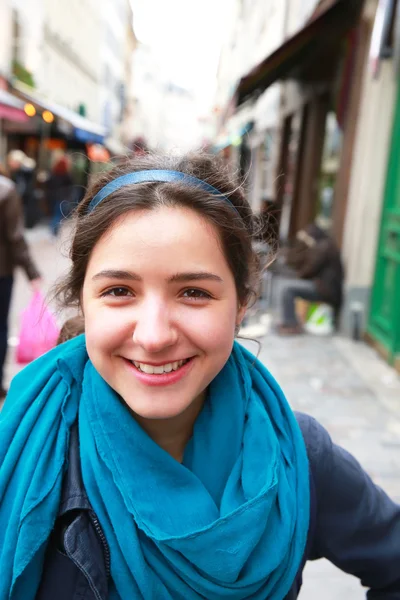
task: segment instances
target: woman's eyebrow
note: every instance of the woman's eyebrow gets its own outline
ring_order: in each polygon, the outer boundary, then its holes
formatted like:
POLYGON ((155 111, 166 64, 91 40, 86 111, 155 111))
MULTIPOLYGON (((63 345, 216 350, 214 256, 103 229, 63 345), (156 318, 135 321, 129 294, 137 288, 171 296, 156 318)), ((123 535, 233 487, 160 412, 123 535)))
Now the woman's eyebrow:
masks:
MULTIPOLYGON (((177 273, 168 278, 168 283, 176 283, 194 281, 213 281, 223 283, 223 279, 214 273, 202 271, 188 272, 177 273)), ((117 269, 107 269, 99 272, 92 277, 93 282, 100 279, 113 279, 129 281, 142 281, 142 277, 135 272, 117 269)))
POLYGON ((134 272, 116 269, 107 269, 99 272, 92 277, 93 281, 100 279, 106 279, 104 278, 111 279, 125 280, 136 281, 142 281, 142 279, 139 275, 134 272))
POLYGON ((172 276, 168 280, 168 282, 180 282, 197 281, 206 280, 211 281, 215 281, 223 284, 223 279, 219 276, 213 273, 209 272, 205 272, 199 271, 201 272, 186 272, 178 273, 172 276))

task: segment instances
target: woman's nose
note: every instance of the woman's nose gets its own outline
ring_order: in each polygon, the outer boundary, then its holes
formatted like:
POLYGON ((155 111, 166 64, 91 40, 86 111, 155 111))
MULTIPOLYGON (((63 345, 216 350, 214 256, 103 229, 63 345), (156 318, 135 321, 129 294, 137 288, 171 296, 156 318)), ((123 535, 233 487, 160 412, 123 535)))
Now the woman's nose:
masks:
POLYGON ((134 325, 133 338, 134 343, 141 346, 149 353, 154 353, 159 352, 172 345, 176 342, 178 335, 176 328, 172 322, 167 308, 164 304, 152 302, 140 308, 134 325))

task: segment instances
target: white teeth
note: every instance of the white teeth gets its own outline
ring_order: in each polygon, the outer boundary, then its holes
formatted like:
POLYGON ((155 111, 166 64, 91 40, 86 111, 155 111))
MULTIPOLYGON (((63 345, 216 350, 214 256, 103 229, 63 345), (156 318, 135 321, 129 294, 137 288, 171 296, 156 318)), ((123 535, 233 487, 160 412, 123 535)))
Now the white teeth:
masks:
POLYGON ((187 360, 182 360, 158 366, 147 365, 148 364, 135 361, 131 361, 138 369, 147 374, 159 374, 168 373, 173 370, 175 371, 179 369, 183 364, 187 362, 187 360))

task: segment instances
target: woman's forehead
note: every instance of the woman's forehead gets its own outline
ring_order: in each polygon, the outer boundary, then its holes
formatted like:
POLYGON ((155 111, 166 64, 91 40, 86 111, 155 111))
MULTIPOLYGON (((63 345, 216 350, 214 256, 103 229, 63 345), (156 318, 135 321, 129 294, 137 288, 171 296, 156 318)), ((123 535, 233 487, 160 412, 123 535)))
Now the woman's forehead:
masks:
POLYGON ((107 233, 98 242, 94 248, 88 268, 98 267, 100 263, 106 263, 112 268, 117 268, 116 262, 129 264, 133 263, 137 264, 155 261, 182 265, 186 263, 203 265, 207 264, 220 266, 221 261, 226 263, 221 246, 218 232, 215 227, 191 209, 176 207, 163 207, 152 210, 133 211, 121 217, 107 233))

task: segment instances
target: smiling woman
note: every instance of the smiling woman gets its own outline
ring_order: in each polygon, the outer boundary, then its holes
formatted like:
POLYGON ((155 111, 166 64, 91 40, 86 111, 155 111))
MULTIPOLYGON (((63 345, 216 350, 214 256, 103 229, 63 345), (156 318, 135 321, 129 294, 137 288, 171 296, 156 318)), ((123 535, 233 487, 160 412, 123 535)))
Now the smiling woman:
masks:
POLYGON ((153 438, 162 447, 171 443, 168 423, 153 421, 159 419, 187 418, 187 427, 182 427, 180 439, 175 439, 171 453, 181 460, 195 419, 204 401, 204 391, 226 362, 232 350, 235 327, 239 325, 244 312, 236 292, 234 280, 219 241, 218 229, 205 221, 203 216, 186 207, 162 206, 132 211, 117 221, 113 227, 94 247, 87 265, 82 294, 82 309, 85 317, 86 345, 92 363, 111 387, 117 391, 153 438))
POLYGON ((66 342, 25 368, 13 381, 0 421, 0 598, 19 600, 93 600, 172 599, 293 600, 299 593, 305 560, 326 556, 376 590, 380 598, 397 598, 400 590, 399 571, 400 508, 376 487, 352 457, 333 444, 325 430, 309 416, 293 414, 279 386, 264 366, 233 339, 257 286, 259 267, 252 243, 256 223, 242 190, 234 185, 214 157, 199 155, 175 158, 151 156, 124 162, 94 184, 78 207, 71 251, 72 269, 57 291, 66 305, 77 304, 84 320, 85 334, 66 342))

